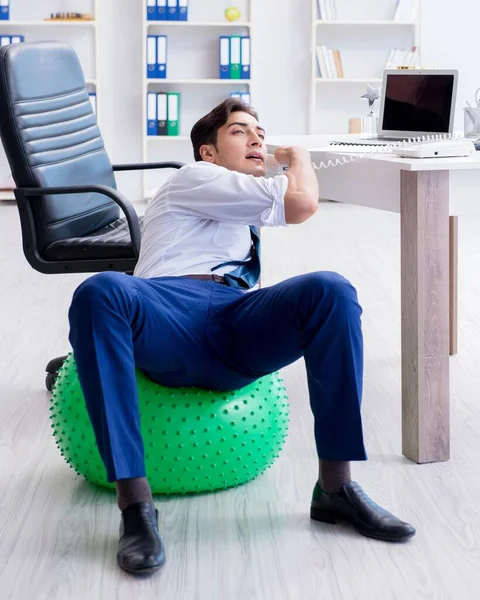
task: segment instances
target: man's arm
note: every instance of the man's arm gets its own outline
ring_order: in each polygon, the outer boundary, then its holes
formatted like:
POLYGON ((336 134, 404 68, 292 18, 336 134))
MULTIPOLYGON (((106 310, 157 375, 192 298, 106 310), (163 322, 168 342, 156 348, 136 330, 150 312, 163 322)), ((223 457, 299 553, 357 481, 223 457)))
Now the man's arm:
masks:
POLYGON ((276 149, 274 154, 276 159, 279 163, 287 163, 289 166, 285 174, 288 179, 288 187, 285 196, 284 204, 285 206, 285 219, 288 224, 298 224, 304 222, 316 212, 318 207, 319 191, 317 179, 315 172, 313 168, 309 152, 301 147, 294 146, 292 147, 281 147, 276 149))
POLYGON ((200 161, 183 167, 173 176, 160 195, 166 206, 171 211, 192 216, 247 225, 264 226, 285 226, 284 199, 288 184, 288 180, 285 174, 270 178, 247 175, 205 162, 200 161))

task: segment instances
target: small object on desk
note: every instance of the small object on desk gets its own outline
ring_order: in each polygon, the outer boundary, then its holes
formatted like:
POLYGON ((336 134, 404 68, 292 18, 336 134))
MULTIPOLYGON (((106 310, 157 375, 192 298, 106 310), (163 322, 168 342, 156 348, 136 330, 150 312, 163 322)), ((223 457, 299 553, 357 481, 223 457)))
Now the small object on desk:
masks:
POLYGON ((369 108, 369 112, 365 117, 361 119, 361 133, 369 134, 373 134, 377 133, 378 127, 378 118, 374 111, 375 105, 380 98, 380 94, 381 86, 375 88, 367 84, 367 92, 360 97, 368 100, 369 108))
POLYGON ((360 97, 363 98, 368 99, 369 107, 369 111, 372 112, 376 102, 380 99, 380 94, 381 86, 375 88, 367 84, 367 92, 360 97))
POLYGON ((477 90, 475 97, 476 106, 474 108, 469 101, 465 101, 467 106, 464 109, 464 133, 465 137, 470 138, 480 138, 480 100, 478 96, 480 90, 477 90))

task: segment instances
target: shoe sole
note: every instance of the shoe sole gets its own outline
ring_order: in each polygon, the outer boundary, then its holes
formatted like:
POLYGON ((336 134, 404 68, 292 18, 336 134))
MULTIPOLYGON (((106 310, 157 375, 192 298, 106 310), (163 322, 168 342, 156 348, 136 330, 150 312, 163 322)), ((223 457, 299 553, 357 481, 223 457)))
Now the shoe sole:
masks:
POLYGON ((163 567, 166 561, 165 558, 161 563, 161 564, 151 567, 140 569, 131 569, 123 565, 117 560, 117 563, 120 568, 130 574, 139 575, 146 575, 151 574, 157 571, 163 567))
POLYGON ((346 519, 339 518, 335 516, 330 512, 317 509, 312 507, 310 511, 310 516, 312 520, 330 524, 336 524, 340 522, 346 523, 352 526, 357 532, 366 537, 382 541, 393 542, 403 542, 412 538, 415 534, 415 532, 401 537, 395 537, 383 536, 380 534, 376 534, 363 529, 357 525, 346 519))

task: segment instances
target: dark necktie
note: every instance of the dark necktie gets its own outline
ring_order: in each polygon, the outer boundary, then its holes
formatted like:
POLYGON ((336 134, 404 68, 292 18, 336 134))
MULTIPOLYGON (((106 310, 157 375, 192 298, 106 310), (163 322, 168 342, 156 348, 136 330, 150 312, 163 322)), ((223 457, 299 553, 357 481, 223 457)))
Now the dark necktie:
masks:
POLYGON ((238 266, 235 270, 225 274, 223 276, 230 287, 235 287, 245 289, 252 288, 257 282, 260 276, 260 240, 258 227, 250 226, 251 240, 252 244, 251 249, 251 254, 249 259, 242 261, 229 261, 222 263, 211 269, 213 271, 226 266, 238 266))

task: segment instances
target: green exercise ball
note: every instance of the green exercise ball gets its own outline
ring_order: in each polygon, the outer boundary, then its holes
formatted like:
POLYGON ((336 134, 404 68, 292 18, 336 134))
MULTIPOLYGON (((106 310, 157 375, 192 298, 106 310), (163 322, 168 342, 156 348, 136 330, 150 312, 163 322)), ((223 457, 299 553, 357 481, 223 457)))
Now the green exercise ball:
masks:
MULTIPOLYGON (((147 477, 154 493, 163 494, 175 494, 210 491, 239 485, 253 479, 272 465, 282 448, 287 434, 289 418, 289 405, 282 379, 276 373, 266 376, 243 388, 232 392, 218 392, 196 388, 169 388, 158 385, 137 370, 137 382, 147 477)), ((98 451, 79 382, 73 355, 70 354, 60 369, 53 391, 50 410, 53 432, 57 445, 68 464, 88 481, 101 486, 113 488, 113 484, 107 482, 106 471, 98 451)))

